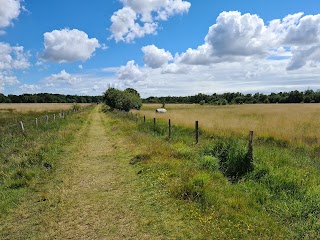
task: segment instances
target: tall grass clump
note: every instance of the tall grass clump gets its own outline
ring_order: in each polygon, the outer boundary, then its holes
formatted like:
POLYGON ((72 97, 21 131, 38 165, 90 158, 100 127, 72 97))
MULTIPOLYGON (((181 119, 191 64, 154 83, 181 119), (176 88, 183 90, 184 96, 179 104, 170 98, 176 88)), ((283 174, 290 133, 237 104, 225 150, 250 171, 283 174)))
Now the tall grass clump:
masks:
POLYGON ((175 189, 175 193, 177 197, 181 199, 186 200, 194 201, 200 204, 201 209, 205 209, 213 204, 213 195, 211 185, 210 187, 211 178, 210 174, 209 174, 205 172, 198 172, 193 175, 186 174, 182 179, 181 185, 175 189))
POLYGON ((228 141, 219 141, 214 143, 213 142, 211 146, 204 149, 204 153, 210 155, 219 159, 219 168, 230 180, 235 181, 239 180, 243 176, 247 173, 253 170, 254 166, 253 164, 253 160, 249 154, 244 142, 240 140, 234 140, 232 139, 228 141))

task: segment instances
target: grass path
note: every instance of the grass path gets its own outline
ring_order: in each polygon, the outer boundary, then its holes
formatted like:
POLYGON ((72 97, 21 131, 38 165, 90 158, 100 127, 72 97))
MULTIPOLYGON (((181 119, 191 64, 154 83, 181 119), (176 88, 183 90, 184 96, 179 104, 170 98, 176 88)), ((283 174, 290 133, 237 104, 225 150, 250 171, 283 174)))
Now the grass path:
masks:
POLYGON ((90 115, 88 120, 76 135, 76 139, 66 147, 66 151, 59 161, 59 165, 48 183, 43 183, 37 190, 37 194, 30 195, 29 199, 23 202, 19 208, 7 219, 7 223, 0 227, 3 239, 158 239, 162 236, 149 236, 147 232, 143 230, 138 206, 144 201, 143 196, 137 182, 138 177, 134 169, 125 161, 120 161, 126 153, 117 147, 126 140, 119 138, 113 138, 112 127, 108 124, 109 118, 96 107, 90 115))

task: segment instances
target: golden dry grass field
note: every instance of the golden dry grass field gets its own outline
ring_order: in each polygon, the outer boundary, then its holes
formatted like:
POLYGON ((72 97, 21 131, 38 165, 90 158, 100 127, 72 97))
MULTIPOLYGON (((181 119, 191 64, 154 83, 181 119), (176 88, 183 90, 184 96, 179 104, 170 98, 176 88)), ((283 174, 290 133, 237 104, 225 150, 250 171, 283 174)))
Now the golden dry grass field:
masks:
MULTIPOLYGON (((30 112, 28 111, 36 112, 51 111, 64 110, 68 110, 72 107, 73 103, 0 103, 0 112, 6 112, 10 111, 21 112, 30 112)), ((78 104, 83 107, 86 106, 91 105, 84 103, 78 104)))
POLYGON ((320 141, 320 104, 266 104, 244 105, 216 106, 202 106, 194 104, 167 104, 165 108, 169 111, 165 114, 156 114, 155 109, 161 107, 161 104, 145 104, 139 113, 142 117, 144 115, 148 118, 154 117, 165 120, 171 119, 172 124, 176 124, 193 127, 196 120, 199 120, 199 127, 211 134, 221 135, 225 136, 242 135, 247 136, 249 130, 255 130, 255 136, 285 141, 293 145, 300 146, 310 146, 315 147, 319 145, 320 141))

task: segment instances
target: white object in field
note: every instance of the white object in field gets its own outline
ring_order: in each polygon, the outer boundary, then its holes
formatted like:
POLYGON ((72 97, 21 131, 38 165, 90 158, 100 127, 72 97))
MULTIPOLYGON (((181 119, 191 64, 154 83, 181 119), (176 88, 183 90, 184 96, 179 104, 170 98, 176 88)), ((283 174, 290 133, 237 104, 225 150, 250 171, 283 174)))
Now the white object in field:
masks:
POLYGON ((160 109, 156 109, 156 113, 166 113, 167 111, 167 110, 163 108, 158 108, 160 109))

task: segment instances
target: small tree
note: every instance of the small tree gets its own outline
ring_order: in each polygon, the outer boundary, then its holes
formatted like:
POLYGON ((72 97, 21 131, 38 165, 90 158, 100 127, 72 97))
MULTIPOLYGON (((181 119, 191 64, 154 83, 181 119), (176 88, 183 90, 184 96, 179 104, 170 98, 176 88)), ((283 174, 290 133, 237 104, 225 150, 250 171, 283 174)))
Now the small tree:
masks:
POLYGON ((166 102, 164 97, 161 101, 162 106, 161 107, 161 108, 165 108, 166 102))
POLYGON ((140 95, 136 90, 129 88, 123 91, 113 88, 109 88, 104 94, 103 98, 105 103, 112 109, 116 109, 129 112, 132 109, 140 109, 142 105, 142 101, 140 97, 140 95))

